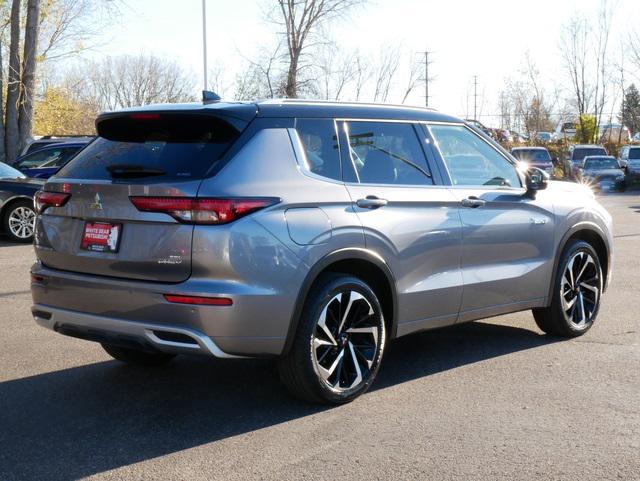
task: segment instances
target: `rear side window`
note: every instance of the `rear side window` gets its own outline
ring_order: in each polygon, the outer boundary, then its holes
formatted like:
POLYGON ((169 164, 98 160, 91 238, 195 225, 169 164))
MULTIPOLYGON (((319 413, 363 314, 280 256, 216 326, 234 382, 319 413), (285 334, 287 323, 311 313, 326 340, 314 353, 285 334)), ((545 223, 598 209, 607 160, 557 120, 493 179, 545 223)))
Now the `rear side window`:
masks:
POLYGON ((341 180, 341 171, 340 160, 337 137, 333 119, 306 119, 302 118, 296 120, 295 128, 305 150, 308 170, 318 175, 336 180, 341 180))
POLYGON ((350 155, 360 183, 367 184, 416 185, 432 185, 433 181, 427 165, 426 159, 413 125, 408 123, 374 122, 368 122, 350 121, 345 123, 345 129, 348 139, 350 155))
POLYGON ((82 151, 58 172, 57 176, 78 179, 121 179, 165 182, 175 180, 189 180, 202 178, 240 134, 238 131, 222 120, 205 115, 139 113, 124 117, 108 118, 98 123, 99 137, 82 151))

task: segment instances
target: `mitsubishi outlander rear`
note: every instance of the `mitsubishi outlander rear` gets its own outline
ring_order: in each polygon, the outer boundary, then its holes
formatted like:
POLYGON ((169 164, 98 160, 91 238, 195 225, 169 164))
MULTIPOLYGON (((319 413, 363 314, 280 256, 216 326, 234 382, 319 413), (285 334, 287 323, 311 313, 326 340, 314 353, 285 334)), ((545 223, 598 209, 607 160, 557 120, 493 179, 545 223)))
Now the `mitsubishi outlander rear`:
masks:
POLYGON ((38 323, 61 334, 101 343, 111 357, 130 364, 158 365, 180 354, 199 354, 216 357, 277 357, 281 379, 294 394, 312 402, 346 403, 366 391, 374 380, 389 340, 409 333, 529 309, 543 332, 564 337, 582 336, 595 322, 611 266, 611 218, 585 186, 550 181, 547 174, 534 168, 522 173, 509 153, 459 119, 421 108, 285 100, 250 103, 211 103, 147 107, 103 114, 96 121, 98 137, 50 180, 36 197, 36 263, 32 269, 33 316, 38 323))

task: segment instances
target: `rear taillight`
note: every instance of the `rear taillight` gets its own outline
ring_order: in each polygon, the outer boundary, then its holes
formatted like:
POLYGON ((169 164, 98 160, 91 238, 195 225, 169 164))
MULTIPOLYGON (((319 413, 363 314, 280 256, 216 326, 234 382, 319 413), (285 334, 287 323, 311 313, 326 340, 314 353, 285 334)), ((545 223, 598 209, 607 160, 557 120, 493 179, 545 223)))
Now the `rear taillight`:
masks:
POLYGON ((170 215, 182 223, 201 224, 226 224, 249 214, 277 203, 280 199, 272 198, 229 198, 225 199, 213 198, 160 197, 145 197, 131 196, 131 201, 139 211, 165 213, 170 215))
POLYGON ((231 306, 233 303, 230 298, 218 297, 187 296, 183 295, 177 295, 165 294, 164 297, 168 302, 181 304, 200 305, 223 306, 231 306))
POLYGON ((64 205, 72 195, 68 193, 52 192, 43 191, 39 191, 35 193, 34 201, 34 205, 37 213, 40 214, 45 211, 49 207, 60 207, 64 205))

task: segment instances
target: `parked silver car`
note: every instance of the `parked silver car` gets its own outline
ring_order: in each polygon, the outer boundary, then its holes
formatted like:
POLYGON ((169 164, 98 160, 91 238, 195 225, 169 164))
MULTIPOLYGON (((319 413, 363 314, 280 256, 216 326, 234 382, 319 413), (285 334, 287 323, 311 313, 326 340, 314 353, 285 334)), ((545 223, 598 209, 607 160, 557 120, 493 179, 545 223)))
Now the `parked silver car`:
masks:
POLYGON ((354 399, 372 385, 389 340, 409 333, 530 309, 543 332, 564 337, 582 336, 595 322, 603 293, 611 274, 611 218, 585 186, 551 180, 540 170, 519 171, 513 158, 497 144, 459 119, 424 108, 285 100, 253 103, 213 103, 148 107, 104 114, 96 121, 99 137, 50 180, 38 195, 35 246, 37 260, 32 269, 33 316, 38 323, 60 333, 101 343, 112 357, 129 363, 160 364, 181 353, 219 357, 277 357, 281 379, 297 395, 308 401, 342 403, 354 399))

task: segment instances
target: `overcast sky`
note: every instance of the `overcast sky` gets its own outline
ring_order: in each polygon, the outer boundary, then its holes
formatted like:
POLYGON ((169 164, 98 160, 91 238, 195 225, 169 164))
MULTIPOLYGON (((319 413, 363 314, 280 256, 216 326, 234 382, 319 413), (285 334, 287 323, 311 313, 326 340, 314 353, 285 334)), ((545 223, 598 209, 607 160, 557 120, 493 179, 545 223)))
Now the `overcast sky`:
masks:
MULTIPOLYGON (((430 86, 431 105, 443 111, 460 116, 473 115, 473 76, 478 75, 478 110, 484 122, 499 123, 490 116, 498 114, 497 99, 506 78, 522 67, 526 50, 530 52, 550 90, 556 85, 569 87, 563 70, 559 39, 564 24, 580 12, 594 18, 601 0, 511 0, 377 0, 353 11, 348 20, 334 22, 331 35, 347 49, 357 48, 373 56, 386 45, 401 45, 406 55, 427 49, 433 52, 431 70, 435 78, 430 86)), ((145 52, 177 60, 202 83, 202 29, 201 0, 128 0, 122 18, 104 34, 104 44, 95 56, 145 52)), ((230 83, 243 62, 239 54, 251 57, 260 45, 272 45, 278 28, 265 20, 265 0, 207 0, 207 13, 209 64, 223 64, 230 83)), ((611 54, 620 63, 624 53, 622 42, 633 28, 640 32, 640 0, 609 0, 614 7, 614 30, 611 40, 611 54)), ((407 103, 424 104, 424 90, 420 86, 407 103)))

